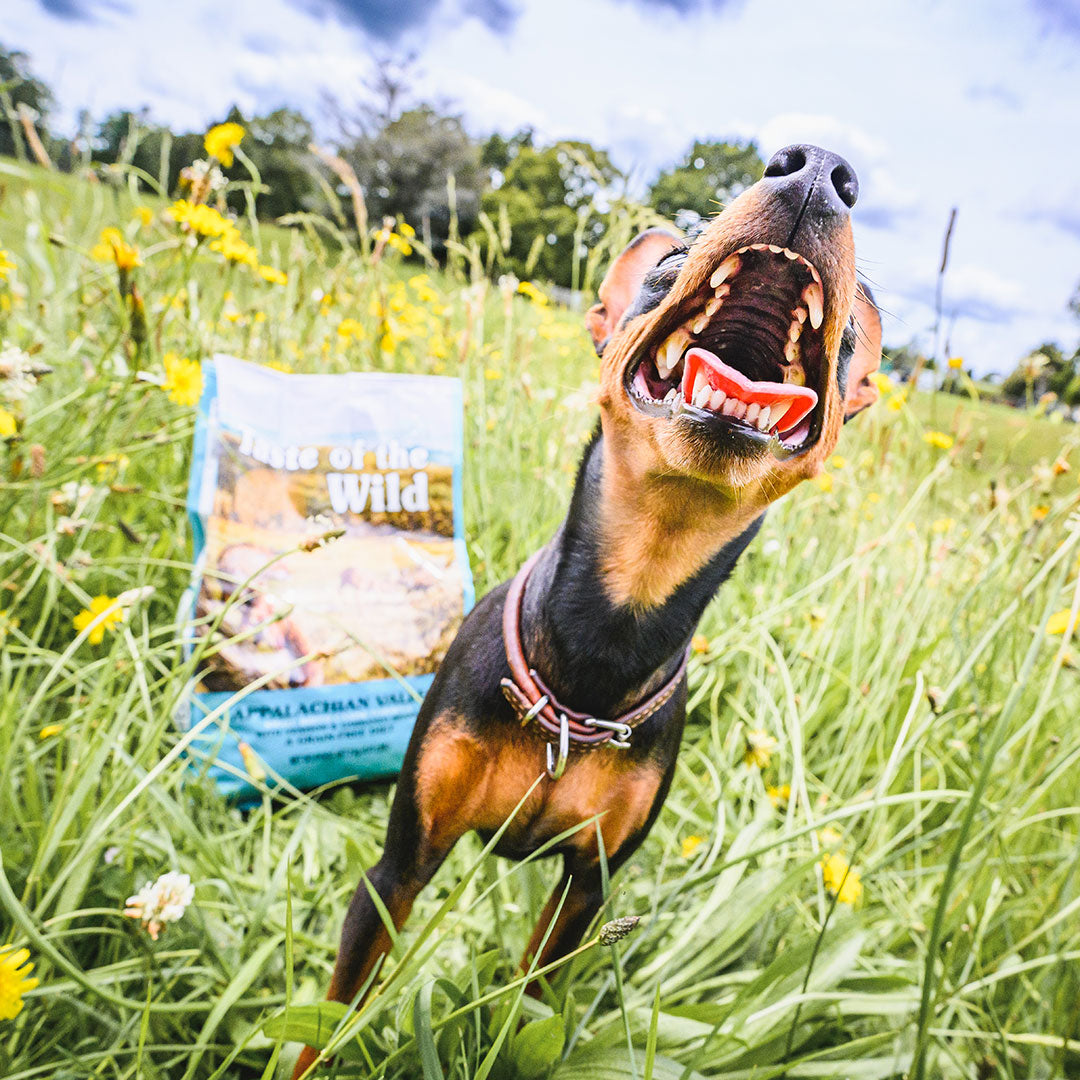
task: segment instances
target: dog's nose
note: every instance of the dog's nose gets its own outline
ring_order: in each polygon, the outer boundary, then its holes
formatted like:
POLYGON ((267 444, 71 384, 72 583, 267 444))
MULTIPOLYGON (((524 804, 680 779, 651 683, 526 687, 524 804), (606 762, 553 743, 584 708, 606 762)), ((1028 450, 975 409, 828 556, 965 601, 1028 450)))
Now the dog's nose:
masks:
POLYGON ((806 213, 818 217, 846 216, 857 201, 859 188, 857 177, 850 164, 837 154, 809 144, 795 144, 782 149, 771 157, 764 171, 763 183, 778 197, 786 201, 799 221, 806 213))

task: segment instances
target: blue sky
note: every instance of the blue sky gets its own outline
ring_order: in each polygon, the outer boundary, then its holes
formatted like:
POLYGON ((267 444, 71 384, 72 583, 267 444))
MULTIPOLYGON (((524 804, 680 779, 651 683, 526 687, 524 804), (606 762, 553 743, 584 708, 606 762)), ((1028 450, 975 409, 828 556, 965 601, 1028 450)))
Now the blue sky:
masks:
POLYGON ((1009 370, 1020 356, 1047 337, 1075 347, 1080 326, 1065 308, 1080 275, 1080 0, 991 0, 987 2, 740 0, 230 0, 189 0, 182 8, 162 0, 3 0, 0 41, 30 52, 35 70, 55 88, 68 123, 82 106, 100 115, 115 107, 147 105, 160 120, 191 129, 220 118, 234 100, 247 112, 291 103, 316 116, 326 90, 345 101, 358 96, 374 50, 417 52, 424 93, 452 100, 475 132, 533 125, 543 137, 583 137, 611 148, 618 163, 643 184, 696 137, 753 136, 766 156, 791 141, 813 141, 846 155, 859 174, 863 192, 855 213, 858 259, 888 313, 885 338, 896 345, 912 338, 929 349, 935 276, 949 208, 960 208, 944 297, 953 350, 979 371, 1009 370))

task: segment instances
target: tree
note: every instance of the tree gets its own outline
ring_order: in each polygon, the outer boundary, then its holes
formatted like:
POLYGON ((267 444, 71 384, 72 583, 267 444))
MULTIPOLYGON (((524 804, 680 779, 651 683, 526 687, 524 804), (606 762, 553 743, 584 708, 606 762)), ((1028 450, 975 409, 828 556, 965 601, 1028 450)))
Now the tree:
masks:
POLYGON ((32 74, 29 65, 30 59, 28 55, 18 50, 9 50, 0 43, 0 106, 6 115, 0 118, 0 155, 19 156, 24 149, 24 138, 21 132, 17 112, 19 105, 32 109, 37 117, 35 124, 38 134, 44 143, 48 143, 47 118, 54 103, 53 95, 47 85, 32 74))
MULTIPOLYGON (((622 177, 607 153, 583 141, 565 141, 540 149, 532 145, 531 132, 528 138, 514 137, 510 144, 511 155, 501 172, 501 185, 483 195, 482 208, 492 223, 506 223, 510 243, 498 253, 499 269, 509 270, 520 277, 535 276, 565 287, 575 284, 574 268, 605 232, 607 211, 614 189, 622 177)), ((473 236, 488 259, 493 239, 486 230, 477 230, 473 236)), ((498 168, 490 139, 485 148, 487 159, 498 168)))
POLYGON ((429 238, 438 252, 449 235, 452 215, 456 213, 459 233, 464 234, 474 227, 484 184, 479 146, 470 139, 459 116, 443 114, 431 105, 421 105, 405 111, 376 130, 358 136, 340 148, 339 155, 353 167, 364 191, 370 219, 377 222, 383 215, 401 215, 429 238), (451 176, 454 195, 452 206, 449 189, 451 176))
POLYGON ((660 173, 648 192, 648 203, 660 214, 684 228, 694 224, 700 219, 716 213, 721 207, 760 178, 764 167, 755 142, 735 141, 695 141, 679 164, 660 173))

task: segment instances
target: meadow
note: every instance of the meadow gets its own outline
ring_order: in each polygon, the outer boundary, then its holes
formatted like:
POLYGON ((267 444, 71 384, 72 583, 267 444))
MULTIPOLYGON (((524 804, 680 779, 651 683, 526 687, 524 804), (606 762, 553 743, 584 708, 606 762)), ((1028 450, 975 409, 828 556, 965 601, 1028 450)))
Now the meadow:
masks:
MULTIPOLYGON (((593 932, 537 1001, 525 996, 516 964, 558 872, 553 862, 503 863, 466 837, 421 897, 375 992, 355 1019, 321 1005, 342 916, 361 871, 377 859, 393 788, 389 782, 354 785, 262 802, 242 812, 190 775, 172 713, 192 670, 181 654, 176 608, 191 569, 184 504, 200 361, 218 350, 295 371, 397 370, 458 375, 465 385, 467 538, 478 595, 511 574, 562 519, 577 457, 595 422, 596 361, 579 314, 556 306, 535 284, 493 280, 464 246, 443 270, 427 264, 406 223, 351 236, 342 223, 302 217, 271 228, 246 215, 224 234, 120 179, 112 186, 0 163, 0 337, 7 367, 30 373, 0 381, 0 941, 0 1075, 30 1078, 266 1078, 284 1073, 301 1037, 333 1047, 340 1077, 680 1079, 1080 1077, 1080 666, 1073 632, 1080 609, 1080 432, 976 399, 917 397, 883 379, 882 401, 847 427, 826 472, 781 502, 704 619, 691 663, 691 713, 672 793, 648 841, 610 885, 602 921, 639 915, 634 932, 609 947, 593 932), (169 870, 190 875, 195 899, 156 939, 124 911, 127 898, 169 870), (25 948, 36 985, 11 974, 25 948)), ((582 271, 586 283, 603 270, 603 248, 582 271)))

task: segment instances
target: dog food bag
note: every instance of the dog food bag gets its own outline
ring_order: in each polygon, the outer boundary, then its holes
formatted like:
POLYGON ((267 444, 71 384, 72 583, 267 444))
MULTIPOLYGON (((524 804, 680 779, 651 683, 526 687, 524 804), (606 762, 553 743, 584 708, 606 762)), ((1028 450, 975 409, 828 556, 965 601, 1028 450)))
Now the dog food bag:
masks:
POLYGON ((462 530, 462 395, 458 379, 378 373, 287 374, 219 354, 203 365, 204 386, 196 423, 188 502, 194 538, 195 573, 182 610, 188 655, 196 658, 196 682, 179 718, 184 728, 196 727, 189 750, 196 768, 207 768, 223 791, 251 796, 251 776, 280 777, 301 789, 348 777, 373 778, 398 771, 423 696, 474 595, 462 530))

